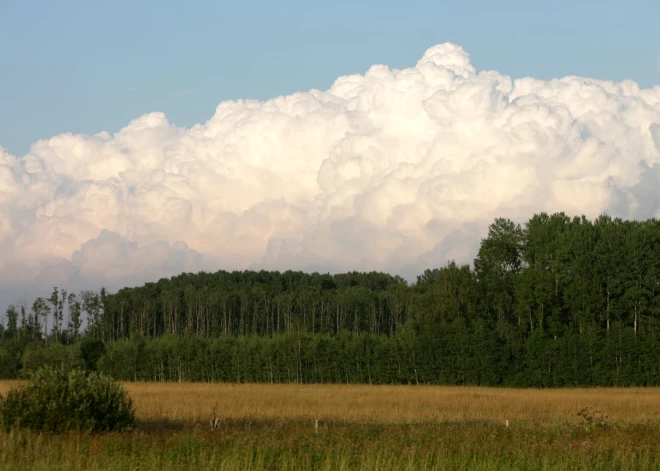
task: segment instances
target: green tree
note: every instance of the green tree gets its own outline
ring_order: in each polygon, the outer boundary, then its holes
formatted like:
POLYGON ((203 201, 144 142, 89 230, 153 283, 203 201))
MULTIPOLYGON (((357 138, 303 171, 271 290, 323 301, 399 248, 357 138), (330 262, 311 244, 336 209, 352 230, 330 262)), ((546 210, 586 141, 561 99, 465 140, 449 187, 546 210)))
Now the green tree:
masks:
POLYGON ((474 263, 477 276, 482 292, 482 299, 487 300, 486 304, 482 305, 482 309, 489 310, 494 309, 499 323, 501 324, 511 319, 514 314, 514 278, 520 271, 522 267, 522 247, 523 235, 520 226, 507 219, 499 218, 489 226, 488 238, 482 240, 480 249, 474 263))
POLYGON ((6 331, 6 336, 9 338, 13 338, 17 336, 18 332, 18 318, 19 314, 14 304, 9 305, 6 311, 7 324, 6 331))

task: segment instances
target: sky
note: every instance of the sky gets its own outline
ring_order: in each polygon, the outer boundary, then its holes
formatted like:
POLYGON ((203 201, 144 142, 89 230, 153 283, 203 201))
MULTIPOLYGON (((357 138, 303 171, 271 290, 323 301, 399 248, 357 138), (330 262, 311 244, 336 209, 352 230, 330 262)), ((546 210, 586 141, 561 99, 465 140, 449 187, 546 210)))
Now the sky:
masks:
POLYGON ((420 2, 234 2, 111 2, 0 0, 0 306, 48 294, 54 285, 72 291, 103 286, 112 290, 186 272, 244 269, 287 269, 328 272, 382 270, 412 279, 426 268, 440 267, 450 260, 470 264, 494 217, 509 217, 521 223, 540 211, 595 217, 602 213, 636 220, 660 216, 660 52, 659 3, 650 1, 550 2, 420 2))
POLYGON ((660 2, 653 0, 627 0, 529 2, 520 0, 454 2, 407 0, 309 2, 305 1, 246 1, 238 2, 154 0, 98 2, 82 0, 0 0, 0 144, 16 155, 25 155, 34 141, 65 132, 83 133, 116 132, 132 119, 150 111, 162 111, 177 125, 190 126, 209 119, 219 101, 241 98, 265 99, 314 88, 327 89, 338 76, 365 72, 371 64, 383 63, 395 68, 413 65, 422 52, 433 45, 449 41, 466 48, 478 69, 493 69, 514 77, 530 76, 541 79, 575 75, 612 80, 632 79, 644 87, 659 83, 660 2))

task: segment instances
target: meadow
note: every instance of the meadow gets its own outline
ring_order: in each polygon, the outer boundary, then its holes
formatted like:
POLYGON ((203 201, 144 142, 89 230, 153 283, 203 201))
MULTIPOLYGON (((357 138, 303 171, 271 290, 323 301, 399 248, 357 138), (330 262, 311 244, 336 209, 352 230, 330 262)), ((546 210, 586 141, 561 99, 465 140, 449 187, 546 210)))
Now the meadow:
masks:
MULTIPOLYGON (((0 433, 0 469, 254 469, 623 469, 660 469, 660 453, 656 450, 660 437, 660 388, 607 389, 516 389, 469 387, 172 383, 125 383, 140 421, 138 429, 130 433, 90 435, 78 433, 55 435, 20 432, 0 433), (221 424, 213 431, 208 423, 214 406, 221 424)), ((0 395, 18 382, 0 382, 0 395)))

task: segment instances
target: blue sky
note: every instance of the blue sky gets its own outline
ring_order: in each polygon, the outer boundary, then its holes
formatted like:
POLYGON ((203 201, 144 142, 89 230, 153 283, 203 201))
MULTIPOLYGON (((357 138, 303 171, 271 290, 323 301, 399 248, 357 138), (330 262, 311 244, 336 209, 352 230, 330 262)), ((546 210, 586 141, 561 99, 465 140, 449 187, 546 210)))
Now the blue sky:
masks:
POLYGON ((104 2, 75 0, 0 0, 0 145, 21 156, 35 140, 64 132, 93 133, 103 130, 115 132, 134 118, 149 111, 164 111, 172 122, 186 127, 209 119, 220 100, 242 98, 266 98, 312 88, 326 89, 340 75, 364 72, 371 64, 382 63, 395 67, 413 66, 428 47, 448 40, 466 48, 478 69, 495 69, 514 77, 529 76, 545 79, 572 74, 612 80, 633 79, 645 88, 660 83, 658 56, 660 49, 660 1, 652 0, 553 1, 549 2, 473 0, 469 2, 415 1, 253 1, 238 2, 153 0, 104 2))

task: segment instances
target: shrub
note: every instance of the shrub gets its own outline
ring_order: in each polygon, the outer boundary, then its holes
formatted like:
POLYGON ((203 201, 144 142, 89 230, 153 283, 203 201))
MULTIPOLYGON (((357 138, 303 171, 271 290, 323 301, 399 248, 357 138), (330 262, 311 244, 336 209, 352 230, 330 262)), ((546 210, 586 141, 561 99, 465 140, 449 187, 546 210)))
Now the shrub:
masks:
POLYGON ((67 371, 50 367, 44 367, 34 373, 29 383, 11 390, 4 399, 0 397, 0 420, 5 430, 9 430, 15 427, 39 431, 61 432, 68 430, 77 430, 93 432, 110 431, 125 431, 134 427, 136 423, 132 402, 121 385, 110 378, 94 372, 88 373, 79 369, 67 371))

